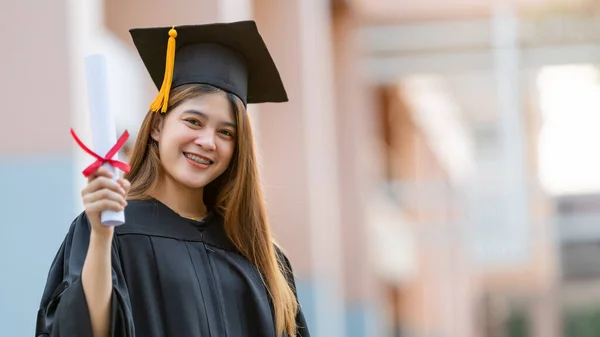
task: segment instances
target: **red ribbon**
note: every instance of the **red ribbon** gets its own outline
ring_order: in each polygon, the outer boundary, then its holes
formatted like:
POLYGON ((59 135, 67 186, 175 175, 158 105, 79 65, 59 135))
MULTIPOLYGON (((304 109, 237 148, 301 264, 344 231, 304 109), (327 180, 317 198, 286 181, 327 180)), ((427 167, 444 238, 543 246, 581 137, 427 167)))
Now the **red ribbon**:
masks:
POLYGON ((130 168, 129 164, 112 159, 113 156, 118 152, 128 139, 129 135, 127 131, 124 132, 117 141, 115 145, 109 150, 105 157, 102 157, 91 150, 77 137, 73 129, 70 130, 72 136, 79 146, 86 152, 97 159, 95 162, 90 165, 83 171, 83 175, 87 177, 96 172, 103 164, 107 163, 125 172, 129 172, 130 168))

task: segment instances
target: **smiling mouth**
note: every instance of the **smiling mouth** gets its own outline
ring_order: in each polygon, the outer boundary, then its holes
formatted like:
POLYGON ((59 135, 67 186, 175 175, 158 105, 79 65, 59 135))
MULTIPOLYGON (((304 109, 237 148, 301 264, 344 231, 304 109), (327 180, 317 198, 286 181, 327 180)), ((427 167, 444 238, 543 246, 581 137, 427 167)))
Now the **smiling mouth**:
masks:
POLYGON ((197 163, 204 165, 210 165, 214 163, 214 162, 205 158, 201 157, 191 154, 187 153, 183 153, 185 157, 197 163))

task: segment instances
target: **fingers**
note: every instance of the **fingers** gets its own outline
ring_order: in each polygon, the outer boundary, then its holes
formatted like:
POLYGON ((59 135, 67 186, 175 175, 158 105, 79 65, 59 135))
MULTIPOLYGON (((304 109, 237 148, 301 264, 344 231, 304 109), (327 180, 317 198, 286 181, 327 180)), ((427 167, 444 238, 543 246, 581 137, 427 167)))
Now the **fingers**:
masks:
POLYGON ((125 199, 125 195, 114 191, 109 189, 104 188, 87 194, 83 195, 83 201, 85 205, 91 204, 100 201, 105 200, 109 201, 114 202, 124 207, 125 207, 127 203, 125 199))
POLYGON ((118 184, 124 189, 126 193, 130 191, 129 190, 131 186, 130 182, 126 179, 119 179, 118 184))
POLYGON ((90 217, 98 216, 99 213, 106 210, 119 211, 123 211, 127 204, 126 197, 130 187, 130 181, 120 178, 114 180, 112 170, 102 167, 88 177, 88 184, 81 190, 82 200, 85 206, 86 212, 90 217))
POLYGON ((113 178, 113 172, 107 168, 105 167, 100 167, 98 170, 89 176, 88 177, 88 183, 94 180, 99 177, 105 177, 110 179, 113 178))
POLYGON ((82 191, 82 197, 88 194, 93 193, 101 189, 108 189, 120 194, 124 196, 126 195, 126 191, 119 183, 115 181, 110 178, 103 176, 99 176, 89 183, 87 185, 82 191))
POLYGON ((82 196, 98 189, 102 185, 106 183, 98 182, 98 180, 112 180, 113 176, 113 172, 105 167, 101 167, 89 176, 88 177, 88 183, 85 188, 81 192, 82 196))
POLYGON ((124 206, 119 202, 107 199, 100 199, 90 203, 86 203, 85 206, 86 212, 96 214, 106 210, 109 210, 117 212, 124 210, 124 206))

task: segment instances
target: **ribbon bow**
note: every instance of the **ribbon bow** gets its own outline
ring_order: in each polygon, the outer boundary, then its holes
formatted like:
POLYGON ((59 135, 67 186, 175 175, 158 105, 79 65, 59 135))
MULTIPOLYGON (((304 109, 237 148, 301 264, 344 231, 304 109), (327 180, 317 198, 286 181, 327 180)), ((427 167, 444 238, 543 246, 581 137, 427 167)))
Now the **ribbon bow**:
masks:
POLYGON ((125 172, 129 172, 130 166, 123 162, 111 159, 118 152, 128 139, 129 135, 127 131, 124 132, 117 141, 115 145, 109 150, 107 154, 103 157, 95 153, 91 150, 78 138, 73 129, 70 130, 72 136, 78 145, 86 152, 97 159, 95 162, 90 165, 83 171, 83 175, 87 177, 97 171, 103 164, 107 163, 125 172))

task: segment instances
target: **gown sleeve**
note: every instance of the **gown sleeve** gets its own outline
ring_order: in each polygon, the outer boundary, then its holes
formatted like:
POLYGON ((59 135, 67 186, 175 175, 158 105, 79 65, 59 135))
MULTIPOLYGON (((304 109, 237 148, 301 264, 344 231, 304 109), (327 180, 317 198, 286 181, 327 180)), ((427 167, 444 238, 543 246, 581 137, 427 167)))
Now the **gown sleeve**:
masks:
MULTIPOLYGON (((36 323, 36 337, 51 337, 92 336, 91 322, 86 300, 80 278, 89 243, 90 229, 85 213, 81 213, 73 222, 51 265, 43 292, 36 323)), ((134 337, 135 334, 128 292, 120 262, 118 251, 117 240, 113 240, 112 253, 112 269, 113 289, 111 297, 110 332, 110 337, 134 337)))
POLYGON ((298 311, 296 317, 297 331, 295 337, 310 337, 310 335, 305 317, 302 310, 301 305, 298 300, 295 279, 291 264, 289 260, 285 254, 276 245, 276 250, 280 263, 283 263, 285 272, 285 276, 295 296, 298 303, 298 311))

